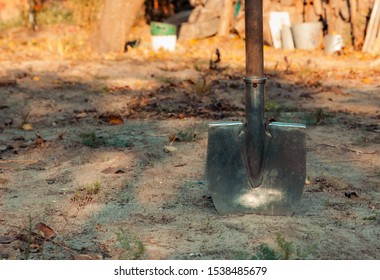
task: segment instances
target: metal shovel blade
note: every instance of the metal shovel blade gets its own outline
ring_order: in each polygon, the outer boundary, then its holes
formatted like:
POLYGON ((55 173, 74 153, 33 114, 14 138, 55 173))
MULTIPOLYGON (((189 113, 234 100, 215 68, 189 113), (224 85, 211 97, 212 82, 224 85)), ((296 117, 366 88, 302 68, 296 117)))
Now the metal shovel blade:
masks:
POLYGON ((264 75, 263 52, 263 28, 262 0, 246 0, 245 5, 246 46, 245 106, 246 110, 246 122, 222 122, 210 124, 209 129, 206 171, 210 190, 214 204, 220 214, 245 213, 254 213, 270 215, 291 215, 300 201, 303 192, 306 173, 305 126, 300 124, 292 124, 275 122, 271 123, 266 128, 264 117, 264 96, 266 79, 264 75))
POLYGON ((261 185, 257 187, 252 187, 249 181, 245 159, 246 155, 245 139, 246 135, 244 126, 242 122, 216 122, 209 125, 207 162, 206 163, 206 173, 212 198, 217 211, 221 214, 254 213, 268 215, 291 215, 301 199, 304 187, 306 172, 305 125, 274 122, 269 124, 268 129, 269 134, 267 146, 267 150, 263 164, 261 185))

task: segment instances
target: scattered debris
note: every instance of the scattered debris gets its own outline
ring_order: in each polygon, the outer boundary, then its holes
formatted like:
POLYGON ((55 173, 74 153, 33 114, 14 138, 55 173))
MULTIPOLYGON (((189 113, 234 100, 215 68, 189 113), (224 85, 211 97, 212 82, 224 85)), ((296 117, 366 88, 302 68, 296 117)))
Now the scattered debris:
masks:
POLYGON ((13 124, 13 120, 11 119, 5 119, 4 121, 4 125, 7 127, 12 125, 13 124))
POLYGON ((135 40, 126 42, 125 46, 124 47, 124 52, 128 52, 128 47, 135 48, 136 48, 140 45, 141 41, 141 39, 139 39, 135 40))
POLYGON ((39 222, 41 223, 37 223, 34 227, 34 233, 37 234, 43 238, 47 240, 53 239, 56 235, 56 234, 53 229, 46 225, 46 224, 39 222))
POLYGON ((9 237, 3 236, 1 237, 0 235, 0 244, 9 244, 17 240, 17 238, 15 237, 9 237))
POLYGON ((164 146, 164 151, 167 153, 172 153, 177 151, 177 148, 172 146, 164 146))
POLYGON ((23 136, 19 135, 17 136, 15 136, 11 139, 14 141, 25 141, 25 138, 23 136))
POLYGON ((14 79, 5 77, 1 77, 0 80, 0 87, 8 87, 17 85, 17 81, 14 79))
POLYGON ((377 218, 374 214, 373 216, 365 217, 364 216, 363 220, 376 221, 377 219, 377 218))
POLYGON ((33 130, 33 128, 32 124, 28 123, 24 123, 26 124, 23 124, 21 128, 23 129, 21 130, 29 131, 33 130))
POLYGON ((48 179, 46 180, 47 184, 49 184, 50 185, 56 183, 56 179, 48 179))
POLYGON ((118 174, 127 173, 127 169, 122 167, 110 167, 108 168, 107 168, 102 171, 101 172, 105 174, 118 174))
POLYGON ((209 63, 210 63, 209 65, 209 69, 212 70, 216 70, 218 65, 221 61, 221 55, 219 50, 218 47, 215 51, 216 58, 214 58, 214 53, 211 54, 211 57, 209 63))
POLYGON ((349 198, 358 197, 359 197, 357 193, 354 191, 352 192, 345 192, 345 197, 349 198))
POLYGON ((112 116, 111 118, 110 116, 109 123, 111 125, 120 125, 124 123, 124 121, 122 117, 120 116, 112 116))

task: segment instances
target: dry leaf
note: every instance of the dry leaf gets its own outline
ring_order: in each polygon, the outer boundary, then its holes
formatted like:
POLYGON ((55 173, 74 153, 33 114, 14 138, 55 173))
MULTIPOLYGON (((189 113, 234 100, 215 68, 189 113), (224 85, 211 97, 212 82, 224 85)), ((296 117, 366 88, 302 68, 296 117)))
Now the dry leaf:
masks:
POLYGON ((124 123, 123 119, 120 117, 116 116, 112 116, 111 118, 110 116, 109 123, 111 125, 120 125, 124 123))
POLYGON ((53 229, 50 228, 50 227, 43 223, 37 223, 34 228, 34 232, 39 235, 48 240, 53 239, 56 235, 56 234, 53 229))
POLYGON ((34 129, 33 128, 32 124, 26 123, 22 125, 22 129, 26 131, 30 131, 34 129))
POLYGON ((308 185, 310 185, 311 182, 309 182, 311 181, 306 178, 305 180, 305 184, 308 185))
POLYGON ((35 141, 35 143, 37 146, 41 145, 47 141, 41 138, 37 138, 35 141))
POLYGON ((34 76, 33 79, 33 81, 39 81, 40 79, 40 77, 38 76, 34 76))
POLYGON ((371 84, 372 83, 372 79, 370 78, 365 78, 361 81, 366 84, 371 84))
POLYGON ((177 148, 172 146, 164 146, 164 151, 168 153, 175 152, 177 151, 177 148))
POLYGON ((0 244, 9 244, 16 240, 18 239, 15 237, 7 237, 3 236, 2 238, 0 235, 0 244))
POLYGON ((84 118, 88 115, 87 114, 86 112, 82 112, 78 114, 77 113, 76 118, 84 118))
POLYGON ((172 134, 169 135, 169 141, 172 142, 176 141, 177 139, 176 135, 172 133, 172 134))
POLYGON ((107 168, 100 172, 107 174, 114 174, 127 173, 127 169, 126 168, 122 168, 116 167, 117 168, 112 167, 108 167, 110 168, 107 168))

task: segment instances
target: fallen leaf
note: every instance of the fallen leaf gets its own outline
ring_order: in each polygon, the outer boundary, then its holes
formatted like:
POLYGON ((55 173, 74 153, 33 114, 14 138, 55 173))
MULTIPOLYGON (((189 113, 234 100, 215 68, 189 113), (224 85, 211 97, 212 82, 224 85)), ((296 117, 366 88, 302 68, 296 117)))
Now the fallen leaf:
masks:
POLYGON ((88 114, 86 112, 82 112, 78 114, 77 113, 76 118, 85 118, 88 114))
POLYGON ((363 83, 370 84, 372 83, 372 79, 370 78, 364 78, 362 81, 363 83))
POLYGON ((117 116, 112 116, 111 118, 110 116, 109 123, 111 125, 120 125, 124 123, 123 119, 121 117, 117 116))
POLYGON ((182 113, 181 112, 178 116, 179 119, 184 119, 185 117, 186 116, 182 113))
POLYGON ((22 129, 26 131, 30 131, 34 129, 33 128, 32 124, 26 123, 22 125, 22 129))
POLYGON ((2 236, 4 237, 0 237, 0 244, 9 244, 17 240, 17 238, 15 237, 8 237, 2 236))
POLYGON ((35 233, 48 240, 53 239, 56 235, 56 234, 53 229, 50 228, 50 227, 43 223, 37 223, 34 228, 35 233))
POLYGON ((115 167, 117 168, 113 167, 108 167, 110 168, 107 168, 100 172, 107 174, 116 174, 127 173, 127 169, 125 168, 115 167))
POLYGON ((310 185, 311 182, 306 178, 305 180, 305 184, 308 185, 310 185))
POLYGON ((47 141, 41 138, 37 138, 35 141, 35 143, 37 146, 41 145, 47 141))
POLYGON ((38 76, 34 76, 33 79, 33 81, 39 81, 40 79, 40 77, 38 76))
POLYGON ((164 151, 168 153, 175 152, 177 151, 177 148, 172 146, 164 146, 164 151))

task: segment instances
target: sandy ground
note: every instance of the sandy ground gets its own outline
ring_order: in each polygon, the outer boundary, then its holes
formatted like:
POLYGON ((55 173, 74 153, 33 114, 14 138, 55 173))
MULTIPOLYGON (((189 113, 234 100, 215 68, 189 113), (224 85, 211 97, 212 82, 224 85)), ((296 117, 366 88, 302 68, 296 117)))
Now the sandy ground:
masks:
POLYGON ((0 90, 0 259, 235 259, 264 258, 260 253, 264 243, 273 249, 276 257, 296 259, 380 259, 380 70, 375 58, 356 53, 337 55, 324 55, 322 51, 308 52, 286 52, 265 48, 267 82, 266 109, 267 119, 305 123, 307 127, 307 181, 301 203, 292 216, 262 216, 253 214, 221 216, 215 210, 205 176, 205 163, 207 151, 207 124, 214 120, 234 120, 244 118, 244 41, 223 42, 215 38, 186 44, 179 44, 176 52, 154 54, 144 45, 125 54, 101 59, 87 60, 47 57, 27 57, 28 50, 2 59, 0 63, 1 76, 16 80, 15 84, 1 85, 0 90), (216 70, 209 70, 209 59, 216 47, 221 51, 222 61, 216 70), (165 151, 165 146, 176 147, 175 151, 165 151))

